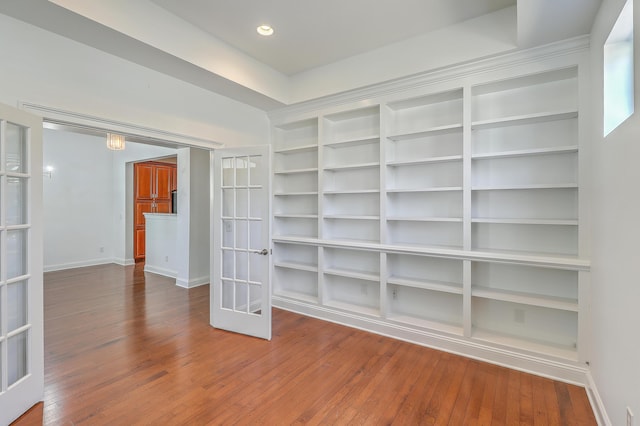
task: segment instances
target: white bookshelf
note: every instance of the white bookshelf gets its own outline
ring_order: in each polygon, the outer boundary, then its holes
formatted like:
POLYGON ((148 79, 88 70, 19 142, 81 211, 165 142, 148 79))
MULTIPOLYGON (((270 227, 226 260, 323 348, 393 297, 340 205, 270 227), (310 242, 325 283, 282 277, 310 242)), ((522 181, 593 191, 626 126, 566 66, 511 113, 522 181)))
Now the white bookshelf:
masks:
POLYGON ((273 293, 275 295, 296 300, 302 300, 309 303, 318 303, 318 248, 310 245, 286 243, 275 243, 274 248, 273 265, 274 269, 273 282, 273 293))
POLYGON ((458 294, 410 286, 394 284, 387 284, 388 313, 385 317, 389 320, 411 326, 442 331, 461 336, 463 332, 463 311, 462 294, 458 294))
POLYGON ((479 85, 472 88, 472 167, 471 175, 472 197, 472 249, 493 251, 536 252, 571 256, 578 254, 578 161, 579 157, 578 122, 577 68, 574 67, 479 85))
POLYGON ((279 236, 318 237, 318 118, 298 121, 275 127, 273 133, 273 168, 274 172, 273 191, 274 195, 273 210, 273 234, 279 236))
POLYGON ((468 348, 477 357, 476 348, 530 355, 574 366, 586 360, 585 330, 588 301, 582 299, 589 267, 580 239, 583 180, 579 173, 581 161, 579 75, 575 62, 562 67, 542 69, 530 74, 524 69, 510 77, 506 71, 474 75, 471 79, 412 91, 392 93, 348 105, 323 103, 314 119, 308 119, 275 126, 281 148, 274 150, 274 241, 287 255, 273 261, 278 282, 273 294, 296 303, 287 306, 316 315, 393 335, 396 329, 399 338, 407 338, 408 330, 425 338, 416 340, 429 344, 435 333, 468 348), (303 245, 311 257, 298 258, 290 254, 303 245))
POLYGON ((374 242, 380 242, 380 119, 379 106, 374 106, 325 115, 323 119, 323 135, 321 143, 322 155, 322 221, 323 239, 374 242))

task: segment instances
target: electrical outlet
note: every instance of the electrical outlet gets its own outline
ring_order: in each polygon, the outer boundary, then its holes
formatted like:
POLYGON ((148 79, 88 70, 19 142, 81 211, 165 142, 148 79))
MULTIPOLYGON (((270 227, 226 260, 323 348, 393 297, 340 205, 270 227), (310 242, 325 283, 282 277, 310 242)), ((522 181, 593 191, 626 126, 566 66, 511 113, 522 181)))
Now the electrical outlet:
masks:
POLYGON ((626 426, 633 426, 633 420, 634 416, 630 408, 628 407, 627 406, 626 413, 627 413, 626 420, 626 426))
POLYGON ((100 253, 104 253, 104 247, 100 247, 99 250, 100 253))
POLYGON ((169 256, 165 256, 165 262, 168 262, 169 260, 169 256))
POLYGON ((520 309, 515 309, 514 314, 514 321, 517 323, 524 323, 525 321, 525 314, 524 310, 520 309))

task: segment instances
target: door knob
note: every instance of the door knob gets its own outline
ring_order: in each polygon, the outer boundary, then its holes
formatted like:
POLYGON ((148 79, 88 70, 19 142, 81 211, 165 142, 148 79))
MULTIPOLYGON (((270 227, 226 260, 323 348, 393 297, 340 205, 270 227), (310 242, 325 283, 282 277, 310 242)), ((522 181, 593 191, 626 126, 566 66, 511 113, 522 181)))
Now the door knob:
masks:
POLYGON ((269 250, 265 248, 260 251, 254 251, 252 252, 260 255, 264 255, 265 256, 269 254, 269 250))

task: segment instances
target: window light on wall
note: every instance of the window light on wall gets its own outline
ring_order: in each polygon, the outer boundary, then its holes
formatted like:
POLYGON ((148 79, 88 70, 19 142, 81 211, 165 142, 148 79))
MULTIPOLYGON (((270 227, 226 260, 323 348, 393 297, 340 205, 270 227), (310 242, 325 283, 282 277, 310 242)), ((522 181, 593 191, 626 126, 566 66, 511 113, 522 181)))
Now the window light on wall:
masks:
POLYGON ((604 136, 606 136, 634 113, 634 65, 633 42, 633 0, 627 0, 604 45, 604 136))

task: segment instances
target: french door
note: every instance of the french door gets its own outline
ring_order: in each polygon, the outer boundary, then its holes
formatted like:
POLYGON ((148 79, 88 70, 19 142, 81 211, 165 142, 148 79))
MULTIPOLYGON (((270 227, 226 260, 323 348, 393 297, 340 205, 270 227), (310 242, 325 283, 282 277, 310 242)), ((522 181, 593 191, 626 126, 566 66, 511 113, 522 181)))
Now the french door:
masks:
POLYGON ((271 340, 271 330, 270 232, 269 210, 270 190, 269 180, 270 172, 269 146, 259 146, 236 149, 223 149, 214 151, 212 164, 213 194, 211 231, 212 235, 212 271, 210 291, 211 323, 214 327, 271 340))
POLYGON ((0 424, 9 424, 37 402, 42 400, 44 383, 43 342, 42 219, 42 119, 0 103, 0 424))

